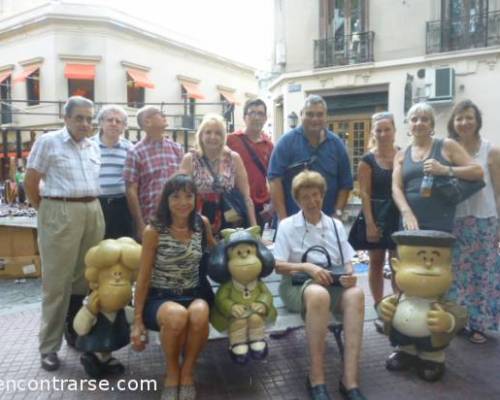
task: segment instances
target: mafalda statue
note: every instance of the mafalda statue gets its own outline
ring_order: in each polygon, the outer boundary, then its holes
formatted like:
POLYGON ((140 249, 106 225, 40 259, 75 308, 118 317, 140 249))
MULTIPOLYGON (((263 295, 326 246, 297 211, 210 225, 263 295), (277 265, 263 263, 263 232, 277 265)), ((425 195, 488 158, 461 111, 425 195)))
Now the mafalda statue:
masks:
POLYGON ((224 229, 221 233, 224 239, 210 254, 208 269, 210 278, 221 284, 215 296, 215 305, 211 312, 211 323, 219 331, 228 330, 229 342, 229 352, 233 361, 239 364, 246 364, 250 357, 256 360, 264 359, 268 352, 266 340, 266 323, 275 321, 277 313, 273 303, 273 296, 260 278, 270 275, 274 268, 275 262, 272 254, 260 241, 260 227, 253 227, 245 230, 224 229))
POLYGON ((445 355, 444 351, 456 333, 465 326, 467 314, 465 309, 453 303, 446 301, 443 297, 447 292, 453 280, 451 248, 455 238, 450 234, 444 232, 427 230, 398 231, 391 236, 397 245, 398 258, 392 258, 392 264, 395 274, 395 282, 402 293, 384 298, 376 307, 385 324, 384 329, 396 351, 391 354, 386 362, 386 369, 393 371, 401 371, 415 367, 419 377, 426 381, 433 382, 438 380, 443 376, 445 369, 445 355))
POLYGON ((88 281, 91 292, 75 317, 73 325, 78 336, 75 347, 83 353, 80 360, 88 375, 98 379, 108 375, 124 373, 124 366, 112 356, 112 352, 128 345, 130 341, 130 330, 129 325, 133 319, 133 309, 129 306, 132 296, 132 284, 136 279, 139 267, 141 248, 133 239, 125 237, 116 240, 112 239, 105 240, 88 250, 85 259, 85 276, 88 281))

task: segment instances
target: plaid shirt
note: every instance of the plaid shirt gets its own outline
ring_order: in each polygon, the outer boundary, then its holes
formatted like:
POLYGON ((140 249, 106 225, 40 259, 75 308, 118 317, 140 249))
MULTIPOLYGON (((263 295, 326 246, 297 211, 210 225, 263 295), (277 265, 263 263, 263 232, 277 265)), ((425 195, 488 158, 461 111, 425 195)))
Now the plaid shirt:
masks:
POLYGON ((27 168, 32 168, 42 174, 40 196, 65 197, 73 197, 96 196, 100 193, 99 174, 101 164, 99 148, 96 143, 86 138, 78 142, 74 141, 65 127, 63 129, 45 134, 39 137, 34 144, 28 158, 27 168))
POLYGON ((155 211, 158 203, 161 192, 165 183, 178 169, 183 156, 183 151, 180 145, 166 138, 158 141, 145 137, 132 148, 128 153, 123 174, 126 184, 138 183, 138 189, 139 201, 143 218, 146 223, 149 222, 155 211))

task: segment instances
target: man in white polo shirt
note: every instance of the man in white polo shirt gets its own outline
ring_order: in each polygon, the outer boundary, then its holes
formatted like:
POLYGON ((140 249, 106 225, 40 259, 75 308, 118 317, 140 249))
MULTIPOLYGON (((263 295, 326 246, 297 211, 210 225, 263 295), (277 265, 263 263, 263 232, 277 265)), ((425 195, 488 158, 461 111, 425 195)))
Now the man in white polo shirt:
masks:
POLYGON ((127 203, 125 183, 123 177, 123 171, 128 151, 133 147, 132 143, 122 136, 127 126, 127 115, 125 111, 122 107, 115 105, 106 105, 98 112, 99 133, 92 138, 98 144, 101 156, 101 166, 99 178, 101 193, 99 197, 105 221, 105 239, 109 238, 116 239, 125 236, 132 236, 132 220, 127 203))
POLYGON ((25 189, 32 205, 38 209, 38 234, 42 264, 42 314, 39 338, 39 350, 41 354, 41 365, 45 370, 52 371, 58 369, 60 365, 57 353, 61 346, 65 323, 70 327, 74 316, 88 289, 84 274, 84 257, 88 249, 102 240, 104 233, 104 222, 101 207, 97 197, 100 191, 99 185, 100 155, 98 145, 88 138, 92 131, 93 102, 77 95, 68 99, 64 107, 64 117, 65 125, 63 129, 45 134, 37 139, 29 155, 25 180, 25 189))

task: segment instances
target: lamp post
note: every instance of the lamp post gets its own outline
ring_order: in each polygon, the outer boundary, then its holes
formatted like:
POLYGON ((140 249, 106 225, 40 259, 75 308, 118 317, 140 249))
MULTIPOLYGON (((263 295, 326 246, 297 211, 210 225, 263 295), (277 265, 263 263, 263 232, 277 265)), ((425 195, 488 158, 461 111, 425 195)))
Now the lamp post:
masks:
POLYGON ((296 127, 298 123, 298 115, 294 112, 292 111, 287 117, 287 122, 289 127, 292 129, 296 127))

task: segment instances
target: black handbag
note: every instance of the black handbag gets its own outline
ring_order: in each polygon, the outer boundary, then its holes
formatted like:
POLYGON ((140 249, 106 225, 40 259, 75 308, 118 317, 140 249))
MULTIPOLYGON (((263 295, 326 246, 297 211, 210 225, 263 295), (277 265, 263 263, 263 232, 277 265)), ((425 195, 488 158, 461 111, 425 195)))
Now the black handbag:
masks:
POLYGON ((434 178, 433 189, 437 195, 447 203, 451 205, 456 205, 460 203, 476 193, 486 186, 484 180, 472 181, 465 180, 456 177, 442 176, 435 176, 434 178))
MULTIPOLYGON (((332 265, 331 258, 327 250, 323 246, 319 245, 314 245, 308 248, 303 254, 301 258, 301 262, 306 262, 308 254, 312 251, 321 252, 324 256, 325 254, 326 264, 318 265, 326 269, 331 273, 334 278, 333 285, 341 286, 339 279, 340 276, 344 270, 344 263, 345 265, 344 257, 335 221, 333 221, 335 232, 341 260, 341 265, 332 265)), ((292 286, 301 286, 311 277, 305 272, 298 272, 291 275, 292 286)))
MULTIPOLYGON (((394 231, 398 230, 399 216, 399 212, 393 200, 391 199, 371 199, 371 203, 372 211, 375 223, 382 233, 381 241, 385 238, 390 241, 390 236, 394 231)), ((361 210, 354 222, 349 233, 348 241, 355 250, 368 250, 378 248, 381 246, 381 242, 368 242, 366 236, 366 220, 363 211, 361 210)), ((388 244, 385 242, 384 246, 388 244)))
POLYGON ((221 228, 238 227, 247 227, 249 226, 247 214, 246 204, 243 196, 239 190, 235 188, 221 193, 223 219, 221 228))
POLYGON ((207 158, 203 155, 203 160, 208 170, 214 179, 213 188, 214 192, 219 193, 221 197, 220 205, 222 214, 221 228, 240 227, 249 227, 249 222, 247 213, 247 209, 244 197, 238 189, 234 187, 229 190, 225 190, 220 183, 219 176, 213 171, 207 158))

